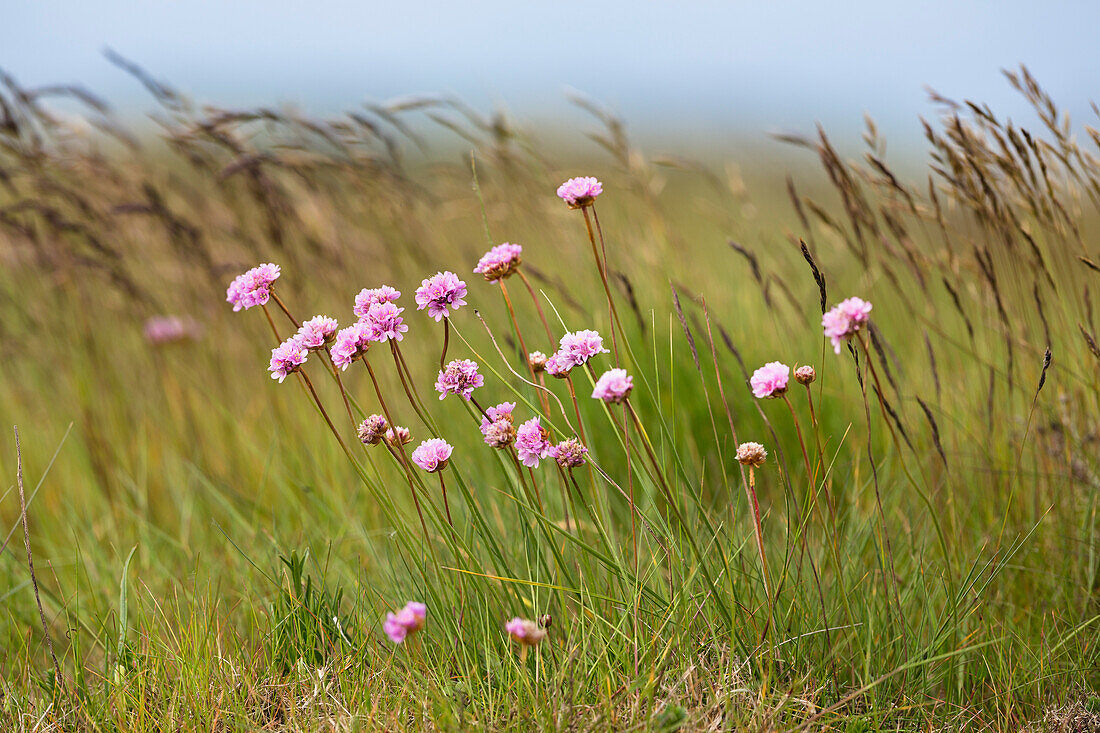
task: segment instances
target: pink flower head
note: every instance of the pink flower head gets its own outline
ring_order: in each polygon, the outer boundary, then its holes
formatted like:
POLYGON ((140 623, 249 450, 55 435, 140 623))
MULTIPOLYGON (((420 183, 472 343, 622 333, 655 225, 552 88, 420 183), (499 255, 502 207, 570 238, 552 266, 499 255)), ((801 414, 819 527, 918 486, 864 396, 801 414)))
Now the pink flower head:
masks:
POLYGON ((202 329, 197 322, 189 318, 181 318, 177 316, 154 316, 145 321, 143 329, 144 338, 151 344, 158 345, 182 341, 198 339, 201 335, 202 329))
POLYGON ((822 318, 822 324, 825 336, 831 340, 835 353, 839 354, 841 349, 841 342, 848 339, 861 329, 868 319, 872 304, 857 297, 852 297, 843 301, 824 314, 822 318))
POLYGON ((366 354, 371 342, 369 326, 363 322, 358 322, 341 330, 336 334, 334 344, 331 349, 331 354, 334 365, 345 371, 351 363, 366 354))
POLYGON ((298 337, 303 346, 312 350, 323 348, 327 344, 334 340, 339 325, 335 319, 322 315, 318 315, 303 323, 298 331, 298 337))
POLYGON ((403 319, 400 315, 404 309, 397 306, 392 302, 387 301, 374 303, 369 309, 365 318, 361 321, 368 326, 370 340, 380 342, 392 339, 398 341, 403 341, 404 333, 408 331, 408 326, 404 324, 403 319))
POLYGON ((397 301, 401 294, 399 291, 387 285, 383 285, 378 288, 361 290, 356 296, 353 311, 356 316, 360 318, 366 318, 371 306, 377 303, 393 303, 397 301))
POLYGON ((595 386, 592 397, 608 403, 617 404, 625 401, 634 387, 632 378, 624 369, 614 368, 607 371, 600 377, 595 386))
POLYGON ((554 458, 562 468, 575 468, 584 465, 588 451, 576 438, 570 438, 562 441, 548 449, 548 457, 554 458))
POLYGON ((388 422, 384 416, 377 414, 372 414, 362 421, 357 430, 358 437, 363 444, 368 445, 377 445, 382 441, 388 426, 388 422))
POLYGON ((512 413, 517 403, 512 402, 505 402, 486 409, 485 414, 482 418, 480 427, 485 443, 493 447, 502 448, 514 442, 516 435, 516 430, 512 413))
POLYGON ((575 365, 574 361, 569 355, 559 351, 547 358, 543 369, 549 374, 554 377, 563 379, 568 377, 570 371, 575 365))
POLYGON ((505 623, 505 630, 509 634, 513 641, 525 646, 536 646, 547 636, 547 632, 544 628, 540 628, 536 622, 529 620, 516 617, 505 623))
POLYGON ((602 193, 602 184, 594 177, 576 177, 564 182, 557 190, 557 195, 562 199, 572 208, 580 208, 591 205, 597 196, 602 193))
POLYGON ((750 384, 755 398, 777 398, 784 394, 788 385, 790 373, 790 368, 781 362, 775 361, 766 364, 755 371, 750 380, 750 384))
POLYGON ((407 427, 395 426, 386 430, 384 439, 387 445, 395 447, 407 444, 412 440, 410 431, 407 427))
POLYGON ((433 438, 422 442, 412 453, 411 457, 414 463, 429 473, 439 471, 446 467, 448 460, 454 448, 444 440, 437 438, 433 438))
POLYGON ((528 361, 530 366, 534 372, 544 371, 548 360, 547 356, 542 351, 531 351, 528 356, 528 361))
POLYGON ((281 274, 279 266, 272 263, 266 263, 253 268, 235 278, 227 289, 227 301, 232 304, 235 312, 258 305, 263 305, 268 302, 271 288, 274 282, 281 274))
POLYGON ((537 467, 541 458, 547 458, 550 445, 548 438, 548 431, 540 425, 539 418, 535 417, 523 423, 518 429, 515 444, 519 459, 527 467, 537 467))
POLYGON ((456 310, 467 304, 463 299, 467 292, 466 285, 454 272, 444 271, 423 280, 421 287, 416 290, 415 295, 418 310, 428 308, 428 315, 437 321, 450 316, 452 310, 456 310))
POLYGON ((582 365, 590 358, 600 353, 610 353, 604 348, 602 338, 598 332, 593 330, 584 330, 571 333, 567 333, 561 337, 559 353, 568 356, 576 366, 582 365))
POLYGON ((440 394, 440 401, 450 394, 461 395, 465 400, 470 401, 474 389, 483 386, 484 378, 478 372, 478 365, 473 360, 453 360, 447 364, 445 368, 439 372, 435 387, 440 394))
POLYGON ((396 614, 388 612, 383 625, 384 631, 394 644, 401 644, 409 634, 414 633, 422 629, 426 622, 426 606, 422 603, 410 601, 400 610, 396 614))
POLYGON ((281 384, 289 374, 297 372, 306 361, 309 353, 308 349, 299 342, 296 336, 288 339, 272 350, 269 368, 272 379, 277 379, 281 384))
POLYGON ((521 263, 522 246, 505 242, 490 249, 479 261, 473 272, 483 275, 488 282, 496 281, 511 275, 521 263))

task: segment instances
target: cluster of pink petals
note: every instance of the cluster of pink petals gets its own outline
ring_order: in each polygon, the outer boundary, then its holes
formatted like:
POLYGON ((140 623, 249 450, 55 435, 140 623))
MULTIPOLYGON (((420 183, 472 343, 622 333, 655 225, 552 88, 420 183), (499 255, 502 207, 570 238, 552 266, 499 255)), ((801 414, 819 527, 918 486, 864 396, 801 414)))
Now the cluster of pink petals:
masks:
POLYGON ((548 456, 550 447, 548 439, 548 432, 541 425, 537 416, 523 423, 518 429, 515 442, 516 450, 520 461, 527 467, 538 467, 540 460, 548 456))
POLYGON ((505 624, 506 631, 514 641, 525 646, 537 646, 547 635, 547 631, 539 626, 536 622, 518 617, 514 617, 505 624))
POLYGON ((406 427, 399 426, 395 426, 386 430, 384 441, 391 446, 404 445, 412 441, 410 430, 406 427))
POLYGON ((233 304, 233 310, 238 311, 267 303, 270 296, 270 290, 274 282, 281 275, 279 266, 272 263, 265 263, 251 269, 235 278, 226 290, 227 302, 233 304))
POLYGON ((272 379, 277 379, 281 384, 288 375, 297 371, 306 362, 309 352, 307 348, 301 344, 296 336, 288 339, 272 350, 269 368, 272 379))
POLYGON ((597 331, 591 330, 583 330, 571 333, 567 333, 560 338, 559 353, 571 359, 576 366, 582 365, 595 355, 602 353, 609 353, 603 344, 603 339, 597 331))
POLYGON ((453 447, 444 440, 437 438, 433 438, 424 441, 413 451, 411 456, 414 463, 421 468, 429 473, 439 471, 446 467, 448 461, 453 451, 453 447))
POLYGON ((604 373, 598 380, 591 396, 607 403, 617 404, 626 400, 633 388, 633 379, 624 369, 614 368, 604 373))
POLYGON ((297 333, 297 337, 302 345, 309 349, 314 350, 322 348, 333 341, 339 326, 337 320, 323 315, 318 315, 307 321, 303 322, 297 333))
POLYGON ((578 208, 591 205, 596 197, 602 193, 602 185, 599 180, 594 177, 575 177, 563 183, 557 190, 557 195, 562 199, 572 208, 578 208))
POLYGON ((546 359, 544 366, 544 370, 553 377, 562 378, 566 378, 571 370, 575 365, 574 361, 567 355, 557 352, 546 359))
POLYGON ((408 331, 408 327, 403 321, 401 314, 404 310, 389 300, 372 304, 361 322, 367 325, 369 329, 370 340, 380 342, 390 340, 403 341, 404 333, 408 331))
POLYGON ((360 318, 366 318, 369 311, 372 306, 378 303, 395 303, 402 293, 388 285, 383 285, 378 288, 361 290, 356 296, 353 311, 356 316, 360 318))
POLYGON ((372 340, 369 326, 364 322, 358 322, 341 330, 336 334, 334 344, 330 351, 334 365, 345 371, 353 362, 367 352, 372 340))
POLYGON ((503 448, 515 441, 516 433, 513 414, 516 403, 512 402, 504 402, 492 407, 487 408, 481 422, 480 428, 486 444, 496 448, 503 448))
POLYGON ((151 344, 158 345, 182 341, 198 339, 201 335, 202 329, 197 322, 192 319, 175 316, 154 316, 146 320, 143 327, 143 333, 146 340, 151 344))
POLYGON ((766 364, 755 371, 750 379, 750 385, 755 398, 777 398, 784 394, 787 389, 790 373, 790 368, 781 362, 775 361, 766 364))
POLYGON ((388 612, 382 628, 393 643, 398 644, 403 642, 409 634, 414 633, 422 629, 426 622, 426 604, 410 601, 400 610, 396 614, 388 612))
POLYGON ((415 295, 418 311, 427 308, 428 314, 438 322, 443 318, 449 318, 452 310, 457 310, 466 304, 463 299, 467 293, 466 285, 454 272, 444 271, 422 281, 421 287, 416 290, 415 295))
POLYGON ((587 448, 580 443, 576 438, 570 438, 560 442, 548 449, 547 454, 549 458, 554 458, 561 467, 566 468, 575 468, 584 465, 586 461, 585 457, 588 452, 587 448))
POLYGON ((822 318, 822 324, 825 336, 831 340, 835 353, 839 354, 841 349, 841 343, 848 339, 861 329, 868 319, 872 304, 857 297, 849 297, 824 314, 822 318))
POLYGON ((357 430, 358 437, 363 444, 368 445, 378 445, 383 439, 386 431, 388 427, 388 423, 385 417, 379 414, 372 414, 362 421, 357 430))
POLYGON ((481 274, 489 281, 496 281, 511 275, 521 263, 522 247, 519 245, 505 242, 490 249, 479 261, 474 269, 474 273, 481 274))
POLYGON ((478 373, 478 364, 470 359, 450 361, 439 373, 434 387, 440 394, 440 401, 450 394, 461 395, 465 400, 470 400, 474 389, 484 385, 484 377, 478 373))

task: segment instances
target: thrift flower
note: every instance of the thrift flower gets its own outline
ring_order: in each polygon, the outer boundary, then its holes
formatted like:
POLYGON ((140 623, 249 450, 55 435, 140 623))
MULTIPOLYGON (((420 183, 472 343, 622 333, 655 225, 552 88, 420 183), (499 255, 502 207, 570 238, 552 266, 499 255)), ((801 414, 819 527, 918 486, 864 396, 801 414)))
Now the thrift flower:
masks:
POLYGON ((580 366, 587 362, 589 358, 600 353, 609 353, 607 349, 603 347, 603 340, 599 333, 593 330, 584 330, 565 334, 560 340, 560 348, 558 353, 571 359, 574 365, 580 366))
POLYGON ((746 442, 740 444, 737 449, 736 455, 737 459, 742 465, 746 465, 752 467, 759 467, 763 465, 767 457, 767 453, 763 445, 755 442, 746 442))
POLYGON ((392 339, 399 342, 403 340, 404 333, 408 331, 408 326, 404 324, 403 319, 400 315, 404 309, 396 306, 393 302, 387 301, 373 303, 362 321, 368 326, 370 340, 380 342, 392 339))
POLYGON ((429 473, 440 471, 445 468, 453 450, 452 446, 442 439, 434 438, 422 442, 413 452, 411 456, 414 463, 429 473))
POLYGON ((439 372, 435 387, 440 394, 440 401, 450 394, 461 395, 465 400, 470 401, 474 389, 483 386, 484 378, 478 372, 478 365, 473 360, 453 360, 447 364, 445 368, 439 372))
POLYGON ((527 467, 537 467, 541 458, 546 458, 549 454, 550 444, 548 440, 548 431, 540 425, 538 417, 534 417, 522 424, 517 431, 515 446, 520 461, 527 467))
POLYGON ((568 377, 570 370, 576 365, 571 357, 559 351, 554 354, 547 359, 544 366, 545 371, 553 377, 562 378, 568 377))
POLYGON ((356 316, 360 318, 366 318, 371 306, 377 303, 392 303, 397 301, 401 294, 399 291, 387 285, 382 285, 381 287, 372 289, 363 289, 356 296, 353 311, 356 316))
POLYGON ((412 439, 410 431, 407 427, 395 426, 386 430, 385 437, 385 442, 389 445, 393 447, 410 443, 412 439))
POLYGON ((429 278, 423 280, 421 287, 416 290, 415 295, 418 310, 428 308, 428 315, 437 321, 450 316, 451 310, 456 310, 467 304, 463 299, 467 292, 466 285, 455 273, 448 271, 438 273, 429 278))
POLYGON ((602 184, 594 177, 576 177, 564 182, 557 190, 557 195, 567 203, 570 208, 581 208, 591 205, 597 196, 602 193, 602 184))
POLYGON ((377 445, 383 440, 388 424, 384 416, 377 414, 372 414, 362 421, 358 428, 358 436, 361 442, 367 445, 377 445))
POLYGON ((547 362, 547 357, 543 352, 537 351, 529 352, 528 361, 533 371, 537 373, 544 370, 547 362))
POLYGON ((426 606, 422 603, 410 601, 400 610, 396 614, 388 612, 382 628, 393 643, 398 644, 403 642, 409 634, 414 633, 422 629, 426 622, 426 606))
POLYGON ((571 469, 584 465, 586 461, 585 457, 588 452, 587 448, 580 443, 576 438, 571 438, 562 441, 556 445, 548 449, 548 456, 554 458, 561 467, 571 469))
POLYGON ((487 409, 482 419, 480 428, 486 444, 496 448, 502 448, 513 443, 517 435, 512 412, 517 404, 513 402, 506 402, 487 409))
POLYGON ((536 646, 547 636, 547 631, 539 626, 533 621, 516 617, 505 623, 505 629, 512 639, 514 641, 522 645, 531 647, 536 646))
POLYGON ((175 316, 155 316, 146 320, 143 327, 143 333, 146 340, 153 345, 158 345, 181 341, 198 339, 201 335, 202 330, 198 323, 189 318, 182 318, 175 316))
POLYGON ((269 368, 272 379, 277 379, 281 384, 288 375, 298 371, 306 361, 309 353, 308 349, 301 344, 296 336, 288 339, 272 350, 269 368))
POLYGON ((803 385, 808 385, 815 381, 816 377, 816 373, 813 367, 809 365, 804 365, 795 369, 794 376, 797 382, 803 385))
POLYGON ((514 273, 521 263, 522 246, 505 242, 490 249, 479 261, 474 269, 475 273, 482 274, 486 280, 492 282, 505 278, 514 273))
POLYGON ((269 300, 270 290, 274 282, 281 274, 280 267, 272 263, 266 263, 253 268, 235 278, 227 289, 227 302, 233 304, 235 312, 258 305, 265 305, 269 300))
POLYGON ((358 322, 341 330, 336 334, 334 344, 330 351, 334 365, 345 371, 354 361, 362 357, 367 351, 371 342, 369 326, 363 322, 358 322))
POLYGON ((777 361, 768 363, 756 370, 750 379, 750 383, 754 396, 758 398, 774 398, 782 396, 786 391, 789 380, 790 370, 788 366, 777 361))
POLYGON ((320 349, 334 340, 339 325, 335 319, 322 315, 318 315, 309 320, 304 322, 298 331, 298 337, 303 346, 311 350, 320 349))
POLYGON ((867 321, 872 304, 857 297, 852 297, 843 301, 822 316, 822 324, 825 336, 830 338, 836 354, 840 353, 842 341, 849 339, 862 328, 867 321))
POLYGON ((607 403, 616 404, 624 402, 632 391, 633 385, 632 378, 624 369, 614 368, 605 372, 599 379, 592 394, 593 398, 602 400, 607 403))

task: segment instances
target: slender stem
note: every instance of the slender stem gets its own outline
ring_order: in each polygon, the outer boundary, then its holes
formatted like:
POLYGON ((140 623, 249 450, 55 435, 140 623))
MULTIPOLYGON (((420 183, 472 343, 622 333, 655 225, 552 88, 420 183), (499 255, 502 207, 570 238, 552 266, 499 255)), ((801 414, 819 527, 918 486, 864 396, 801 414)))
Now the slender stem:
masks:
POLYGON ((577 419, 579 436, 587 448, 588 442, 585 433, 574 386, 570 377, 568 375, 564 378, 575 410, 575 415, 577 419))
POLYGON ((750 464, 748 474, 749 478, 747 488, 748 499, 753 513, 754 531, 761 562, 762 577, 766 595, 770 606, 772 597, 768 570, 763 540, 761 517, 755 487, 755 478, 754 469, 750 464))
POLYGON ((319 396, 316 391, 312 382, 304 370, 299 369, 298 373, 300 375, 327 424, 345 452, 350 454, 349 449, 327 413, 319 396))
POLYGON ((589 207, 585 206, 581 209, 583 214, 587 232, 597 266, 604 288, 608 304, 610 327, 612 334, 613 354, 616 367, 620 366, 620 361, 618 347, 618 341, 616 333, 616 325, 618 321, 610 289, 607 275, 606 264, 600 256, 588 211, 589 207))
POLYGON ((803 457, 809 483, 812 502, 816 503, 817 499, 816 494, 816 477, 807 452, 804 439, 799 420, 788 395, 784 391, 782 398, 789 410, 795 427, 798 440, 803 457))
MULTIPOLYGON (((532 381, 536 381, 536 375, 533 367, 530 362, 529 353, 525 344, 511 300, 503 278, 497 281, 499 285, 516 334, 522 352, 523 358, 531 377, 532 381)), ((547 414, 549 413, 549 401, 541 391, 538 394, 540 405, 547 414)))
POLYGON ((555 339, 546 319, 541 303, 536 294, 531 284, 522 269, 515 270, 525 285, 535 305, 537 312, 546 332, 551 349, 555 343, 555 339))
POLYGON ((454 531, 454 525, 452 520, 447 497, 447 490, 444 478, 443 472, 439 471, 438 473, 445 511, 448 523, 451 527, 454 531))
POLYGON ((390 341, 391 352, 400 381, 410 405, 426 427, 430 425, 406 379, 395 341, 390 341))
POLYGON ((337 384, 348 415, 352 425, 353 429, 357 428, 358 424, 352 410, 349 398, 340 376, 339 371, 331 357, 331 352, 327 346, 323 349, 327 362, 331 368, 333 376, 337 384))
POLYGON ((274 323, 266 304, 262 304, 261 307, 272 331, 278 343, 282 343, 282 339, 274 323))
POLYGON ((449 342, 449 318, 445 317, 443 318, 444 326, 444 336, 442 350, 440 358, 440 369, 443 370, 445 366, 449 342))
POLYGON ((273 288, 270 292, 272 298, 288 318, 294 325, 297 330, 302 325, 297 321, 287 308, 273 288))

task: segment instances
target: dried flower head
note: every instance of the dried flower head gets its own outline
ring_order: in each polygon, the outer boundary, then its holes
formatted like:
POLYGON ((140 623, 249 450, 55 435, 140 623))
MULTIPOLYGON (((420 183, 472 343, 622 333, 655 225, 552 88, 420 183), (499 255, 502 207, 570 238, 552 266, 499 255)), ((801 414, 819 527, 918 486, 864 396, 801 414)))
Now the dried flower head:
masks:
POLYGON ((386 430, 385 437, 385 442, 389 445, 393 447, 410 443, 412 439, 410 431, 407 427, 398 426, 394 426, 386 430))
POLYGON ((467 292, 466 285, 454 272, 446 271, 436 274, 422 281, 421 287, 416 290, 415 295, 418 311, 427 308, 429 315, 437 321, 450 316, 452 310, 457 310, 466 304, 463 299, 467 292))
POLYGON ((765 462, 767 457, 767 453, 763 445, 755 442, 746 442, 740 444, 737 449, 736 455, 737 459, 742 465, 746 465, 752 467, 761 467, 765 462))
POLYGON ((568 438, 549 448, 547 453, 549 457, 554 458, 561 467, 570 469, 582 466, 585 464, 588 451, 586 447, 579 442, 576 438, 568 438))
POLYGON ((183 318, 176 316, 154 316, 146 320, 143 327, 143 333, 145 338, 150 344, 159 345, 198 339, 202 333, 202 328, 197 322, 190 318, 183 318))
POLYGON ((557 190, 557 195, 562 199, 572 208, 580 208, 591 205, 597 196, 602 193, 602 184, 594 177, 575 177, 563 183, 557 190))
POLYGON ((311 350, 320 349, 334 341, 339 325, 335 319, 322 315, 318 315, 302 323, 297 335, 302 345, 311 350))
POLYGON ((474 269, 475 273, 482 274, 487 281, 496 281, 507 277, 515 272, 522 260, 522 246, 505 242, 490 249, 479 261, 474 269))
POLYGON ((789 380, 790 370, 788 366, 777 361, 768 363, 756 370, 750 379, 750 383, 754 396, 758 398, 776 398, 782 396, 786 391, 789 380))
POLYGON ((486 409, 485 414, 482 418, 480 428, 486 444, 496 448, 503 448, 515 441, 516 429, 512 412, 517 404, 513 402, 505 402, 486 409))
POLYGON ((353 362, 366 354, 371 344, 370 331, 368 324, 362 322, 358 322, 341 330, 336 334, 334 344, 331 349, 331 354, 334 365, 345 371, 353 362))
POLYGON ((371 305, 361 322, 366 324, 369 329, 370 340, 380 342, 388 340, 403 341, 404 333, 408 331, 408 326, 404 324, 401 314, 404 309, 397 306, 392 302, 377 302, 371 305))
POLYGON ((271 263, 266 263, 253 268, 235 278, 227 289, 227 302, 231 303, 235 312, 258 305, 264 305, 269 301, 270 291, 274 282, 281 274, 280 266, 271 263))
POLYGON ((358 437, 363 444, 370 445, 377 445, 383 440, 388 427, 388 423, 384 416, 377 414, 372 414, 362 421, 358 428, 358 437))
POLYGON ((536 622, 526 619, 516 617, 505 623, 505 628, 512 640, 522 645, 531 647, 536 646, 544 640, 548 633, 546 629, 540 627, 536 622))
POLYGON ((537 467, 541 458, 547 458, 550 445, 548 438, 549 432, 541 426, 537 416, 521 424, 517 431, 515 445, 519 460, 527 467, 537 467))
POLYGON ((582 330, 571 333, 566 333, 560 340, 559 354, 571 359, 574 365, 579 366, 585 363, 592 357, 600 353, 610 353, 604 348, 602 338, 598 332, 593 330, 582 330))
POLYGON ((795 369, 794 376, 797 382, 803 385, 808 385, 816 380, 816 373, 813 367, 809 365, 804 365, 795 369))
POLYGON ((530 366, 535 373, 539 372, 545 369, 548 358, 542 351, 534 351, 529 353, 528 360, 530 366))
POLYGON ((408 635, 420 631, 426 624, 426 604, 410 601, 400 610, 396 614, 388 612, 383 625, 384 631, 393 643, 398 644, 403 642, 408 635))
POLYGON ((427 472, 437 472, 445 468, 454 448, 444 440, 437 438, 433 438, 424 441, 413 451, 411 456, 414 463, 427 472))
POLYGON ((591 397, 613 404, 624 402, 628 397, 633 388, 632 378, 624 369, 614 368, 607 371, 598 379, 591 397))
POLYGON ((478 372, 478 366, 476 362, 468 359, 464 360, 454 360, 448 363, 439 373, 434 387, 440 394, 440 401, 450 394, 461 395, 465 400, 470 401, 474 389, 483 386, 484 378, 478 372))
POLYGON ((361 290, 356 296, 353 311, 356 316, 361 319, 367 317, 370 307, 378 303, 394 303, 400 298, 401 292, 387 285, 383 285, 378 288, 361 290))
POLYGON ((276 379, 281 383, 290 374, 298 371, 307 359, 309 352, 298 340, 296 336, 288 339, 272 350, 269 368, 272 379, 276 379))
POLYGON ((839 354, 842 342, 850 338, 864 326, 868 319, 872 304, 857 297, 851 297, 841 302, 822 316, 822 324, 825 336, 831 340, 835 353, 839 354))

